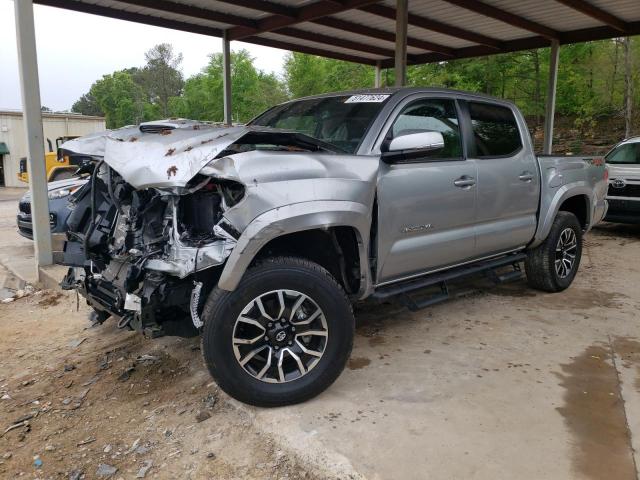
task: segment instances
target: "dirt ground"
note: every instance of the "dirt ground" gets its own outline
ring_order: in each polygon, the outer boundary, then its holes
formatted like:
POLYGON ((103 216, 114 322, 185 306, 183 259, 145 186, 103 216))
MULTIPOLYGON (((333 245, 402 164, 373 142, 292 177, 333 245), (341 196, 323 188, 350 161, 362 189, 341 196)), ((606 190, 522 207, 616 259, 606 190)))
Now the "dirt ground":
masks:
POLYGON ((147 465, 146 478, 238 479, 317 478, 307 472, 286 452, 279 449, 269 437, 255 430, 250 419, 222 398, 202 364, 198 339, 167 338, 148 340, 133 332, 118 330, 113 321, 92 327, 87 318, 88 309, 81 303, 77 311, 75 294, 44 290, 0 306, 0 469, 0 478, 104 478, 115 468, 112 478, 141 478, 147 465))

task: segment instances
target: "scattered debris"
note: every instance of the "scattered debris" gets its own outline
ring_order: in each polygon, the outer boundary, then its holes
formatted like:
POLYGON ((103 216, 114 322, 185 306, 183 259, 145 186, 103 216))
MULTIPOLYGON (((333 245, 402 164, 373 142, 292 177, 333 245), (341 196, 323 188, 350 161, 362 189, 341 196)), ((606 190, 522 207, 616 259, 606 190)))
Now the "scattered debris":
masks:
POLYGON ((86 339, 86 337, 82 338, 73 340, 67 343, 67 346, 71 348, 76 348, 82 344, 86 339))
POLYGON ((45 447, 45 451, 47 451, 51 452, 56 450, 54 446, 52 445, 46 445, 45 447))
POLYGON ((140 443, 141 438, 137 438, 133 443, 129 450, 128 449, 125 453, 125 455, 127 455, 134 452, 138 447, 140 443))
POLYGON ((207 409, 213 409, 216 403, 217 399, 216 395, 209 393, 202 401, 204 405, 207 409))
POLYGON ((108 454, 109 453, 112 451, 112 447, 111 444, 107 444, 103 450, 103 452, 108 454))
POLYGON ((144 460, 143 465, 139 470, 136 476, 136 478, 144 478, 153 465, 153 464, 152 460, 144 460))
POLYGON ((93 377, 86 382, 81 385, 83 386, 89 386, 93 384, 98 381, 100 377, 97 375, 93 377))
POLYGON ((13 422, 15 424, 24 422, 33 418, 37 416, 38 412, 37 411, 33 411, 29 413, 24 415, 23 415, 17 419, 13 422))
POLYGON ((34 466, 37 468, 41 468, 43 464, 43 462, 37 454, 35 457, 34 455, 34 466))
POLYGON ((0 435, 0 439, 1 438, 8 433, 8 432, 21 427, 25 427, 29 430, 30 426, 29 422, 25 420, 25 421, 18 423, 16 423, 6 428, 2 434, 0 435))
POLYGON ((130 366, 124 370, 118 377, 118 381, 122 382, 127 381, 130 377, 132 372, 136 370, 134 366, 130 366))
POLYGON ((216 457, 215 453, 211 452, 207 453, 206 457, 209 459, 215 459, 216 457))
POLYGON ((137 357, 136 360, 137 363, 146 364, 151 364, 159 362, 159 357, 152 355, 148 354, 144 354, 137 357))
POLYGON ((208 412, 204 410, 201 410, 196 414, 195 418, 198 423, 202 422, 210 418, 211 416, 212 415, 208 412))
POLYGON ((118 469, 119 468, 106 464, 99 464, 96 473, 97 476, 106 478, 110 477, 116 473, 117 473, 118 469))
POLYGON ((73 470, 69 472, 68 480, 80 480, 84 477, 83 472, 82 470, 73 470))
POLYGON ((64 366, 64 370, 65 372, 69 372, 75 370, 75 365, 71 364, 65 364, 64 366))
POLYGON ((95 437, 89 437, 82 441, 77 443, 76 446, 80 447, 94 442, 96 441, 95 437))

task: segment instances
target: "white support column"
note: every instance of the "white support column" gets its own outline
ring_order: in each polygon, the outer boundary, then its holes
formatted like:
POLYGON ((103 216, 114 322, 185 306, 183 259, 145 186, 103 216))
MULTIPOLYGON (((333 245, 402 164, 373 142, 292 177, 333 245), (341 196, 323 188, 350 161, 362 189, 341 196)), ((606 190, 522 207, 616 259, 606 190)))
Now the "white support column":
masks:
POLYGON ((38 267, 53 264, 50 228, 44 144, 36 47, 33 6, 32 0, 14 0, 19 70, 23 109, 23 118, 26 134, 29 182, 31 193, 31 207, 36 266, 36 272, 39 276, 38 267))
POLYGON ((395 70, 395 86, 403 86, 406 84, 407 52, 407 35, 408 13, 408 0, 396 0, 396 32, 395 55, 395 62, 394 66, 395 70))
POLYGON ((557 84, 558 67, 559 59, 559 52, 560 46, 558 40, 553 40, 551 45, 550 56, 549 74, 546 99, 544 129, 543 154, 551 154, 552 150, 554 123, 555 107, 557 84))
POLYGON ((231 87, 232 89, 231 80, 231 56, 230 41, 228 38, 228 30, 223 30, 223 47, 222 51, 223 55, 223 92, 224 122, 227 126, 232 124, 232 106, 231 87))
POLYGON ((380 88, 381 86, 381 79, 382 73, 381 62, 379 59, 376 63, 375 68, 374 87, 376 88, 380 88))

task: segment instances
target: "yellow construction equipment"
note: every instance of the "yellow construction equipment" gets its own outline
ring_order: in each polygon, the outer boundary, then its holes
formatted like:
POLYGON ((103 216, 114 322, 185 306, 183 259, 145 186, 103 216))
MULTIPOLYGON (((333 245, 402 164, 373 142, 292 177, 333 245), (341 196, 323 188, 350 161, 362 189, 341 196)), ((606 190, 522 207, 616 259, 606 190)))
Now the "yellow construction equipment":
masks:
MULTIPOLYGON (((77 165, 73 165, 68 155, 63 155, 60 146, 66 141, 79 137, 77 136, 62 136, 55 139, 56 147, 54 150, 51 140, 47 138, 47 142, 49 147, 49 151, 45 153, 45 162, 48 181, 60 180, 70 178, 78 167, 77 165)), ((27 159, 24 157, 19 160, 19 171, 17 174, 19 180, 28 183, 29 180, 27 168, 27 159)))

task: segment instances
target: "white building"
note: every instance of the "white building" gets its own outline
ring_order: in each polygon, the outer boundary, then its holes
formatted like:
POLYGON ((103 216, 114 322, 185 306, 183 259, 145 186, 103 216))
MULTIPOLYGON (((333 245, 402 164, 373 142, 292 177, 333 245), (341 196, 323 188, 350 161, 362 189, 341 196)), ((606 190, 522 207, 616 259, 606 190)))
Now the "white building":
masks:
MULTIPOLYGON (((22 112, 18 111, 12 111, 0 110, 0 186, 22 186, 26 187, 29 185, 18 180, 19 166, 19 159, 27 156, 27 149, 22 112)), ((45 152, 49 151, 48 139, 50 139, 54 150, 56 138, 64 136, 80 136, 99 131, 106 130, 104 117, 87 116, 70 113, 43 113, 43 130, 45 142, 45 152)))

